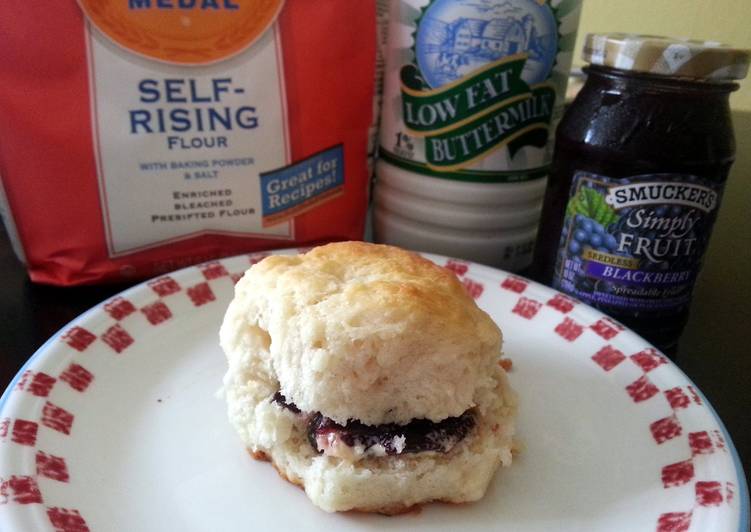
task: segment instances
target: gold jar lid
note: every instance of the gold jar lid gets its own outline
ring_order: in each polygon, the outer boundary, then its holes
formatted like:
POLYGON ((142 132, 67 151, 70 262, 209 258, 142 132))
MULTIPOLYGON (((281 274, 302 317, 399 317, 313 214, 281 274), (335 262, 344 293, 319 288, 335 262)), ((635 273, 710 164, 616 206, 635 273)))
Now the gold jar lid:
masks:
POLYGON ((745 79, 749 68, 750 50, 733 48, 722 43, 711 41, 702 41, 656 36, 619 33, 587 34, 582 55, 583 59, 592 64, 606 66, 624 70, 684 78, 715 80, 720 81, 745 79))

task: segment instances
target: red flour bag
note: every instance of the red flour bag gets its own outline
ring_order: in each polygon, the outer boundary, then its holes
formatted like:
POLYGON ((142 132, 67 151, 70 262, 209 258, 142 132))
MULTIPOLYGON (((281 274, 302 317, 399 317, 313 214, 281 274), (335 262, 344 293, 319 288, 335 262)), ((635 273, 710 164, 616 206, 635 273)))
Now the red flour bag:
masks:
POLYGON ((362 237, 367 200, 368 129, 372 126, 376 47, 376 17, 374 1, 329 0, 61 0, 49 3, 7 0, 0 9, 0 167, 5 225, 33 281, 61 285, 96 283, 151 276, 186 265, 228 255, 264 249, 362 237))

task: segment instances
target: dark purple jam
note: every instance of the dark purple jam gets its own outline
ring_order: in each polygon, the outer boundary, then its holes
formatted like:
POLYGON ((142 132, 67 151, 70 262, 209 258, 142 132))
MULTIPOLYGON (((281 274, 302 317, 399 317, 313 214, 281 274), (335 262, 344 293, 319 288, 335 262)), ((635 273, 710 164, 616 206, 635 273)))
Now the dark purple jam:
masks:
POLYGON ((339 438, 350 447, 361 446, 366 451, 376 445, 382 445, 387 455, 406 453, 415 453, 429 451, 446 452, 465 437, 475 425, 474 415, 468 411, 458 417, 451 417, 437 423, 424 419, 414 420, 405 425, 387 424, 373 426, 351 419, 344 427, 319 413, 312 416, 308 424, 308 439, 316 451, 322 452, 317 443, 317 437, 334 432, 339 438), (404 445, 400 452, 394 445, 394 439, 402 436, 405 438, 404 445))
MULTIPOLYGON (((380 444, 388 455, 423 452, 427 451, 446 452, 470 433, 476 422, 472 412, 467 411, 460 416, 447 418, 437 423, 426 419, 416 419, 405 425, 400 425, 393 423, 374 426, 364 424, 356 420, 349 420, 344 426, 318 412, 311 415, 308 421, 307 430, 308 439, 315 451, 322 452, 316 438, 334 433, 340 441, 351 447, 361 446, 364 451, 380 444), (395 447, 394 440, 404 436, 404 444, 401 450, 395 447)), ((292 403, 288 403, 281 393, 277 392, 271 400, 298 415, 301 411, 292 403)))
POLYGON ((278 391, 275 394, 272 399, 272 401, 278 404, 282 407, 296 414, 298 414, 302 411, 292 403, 287 403, 286 399, 282 393, 278 391))

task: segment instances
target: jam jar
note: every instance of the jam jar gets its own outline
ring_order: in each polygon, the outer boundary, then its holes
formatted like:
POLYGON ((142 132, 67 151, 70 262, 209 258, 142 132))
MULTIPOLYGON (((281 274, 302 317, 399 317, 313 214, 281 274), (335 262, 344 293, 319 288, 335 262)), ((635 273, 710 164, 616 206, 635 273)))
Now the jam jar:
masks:
POLYGON ((693 286, 701 267, 735 150, 728 96, 747 73, 750 53, 716 43, 624 34, 587 35, 584 51, 586 82, 567 110, 558 127, 551 172, 545 195, 541 224, 535 248, 532 277, 605 312, 631 328, 669 355, 675 354, 679 337, 687 321, 693 286))

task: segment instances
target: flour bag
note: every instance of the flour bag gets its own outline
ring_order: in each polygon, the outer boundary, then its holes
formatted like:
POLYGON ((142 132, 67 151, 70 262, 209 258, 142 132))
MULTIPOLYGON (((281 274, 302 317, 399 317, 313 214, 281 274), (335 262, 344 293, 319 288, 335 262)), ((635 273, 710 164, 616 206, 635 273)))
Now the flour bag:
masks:
POLYGON ((362 239, 368 195, 368 137, 372 133, 376 50, 376 7, 373 1, 328 0, 60 0, 56 2, 5 1, 0 10, 0 166, 2 210, 6 228, 33 281, 63 286, 141 278, 227 255, 334 240, 362 239))

